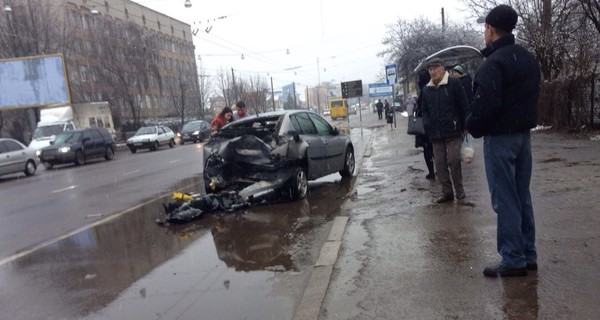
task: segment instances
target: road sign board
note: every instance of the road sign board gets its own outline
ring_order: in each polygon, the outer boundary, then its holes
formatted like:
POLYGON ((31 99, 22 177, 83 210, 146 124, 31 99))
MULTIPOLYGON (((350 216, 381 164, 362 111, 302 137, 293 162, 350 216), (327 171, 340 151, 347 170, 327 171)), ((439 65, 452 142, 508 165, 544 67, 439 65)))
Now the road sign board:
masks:
POLYGON ((342 95, 343 98, 347 98, 360 97, 363 95, 362 84, 362 80, 354 80, 356 81, 343 82, 341 83, 342 95))
POLYGON ((373 84, 369 84, 369 97, 391 96, 393 96, 393 86, 385 83, 375 83, 373 84))
POLYGON ((392 84, 396 84, 398 82, 397 73, 397 68, 396 64, 392 64, 390 65, 386 65, 385 69, 386 71, 386 80, 388 85, 392 84))

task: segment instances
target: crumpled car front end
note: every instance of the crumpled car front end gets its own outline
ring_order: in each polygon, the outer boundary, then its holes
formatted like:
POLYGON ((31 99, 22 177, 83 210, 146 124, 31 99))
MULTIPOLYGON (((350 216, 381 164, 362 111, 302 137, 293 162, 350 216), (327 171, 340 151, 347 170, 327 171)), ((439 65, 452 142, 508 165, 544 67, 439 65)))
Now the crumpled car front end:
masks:
POLYGON ((281 184, 289 179, 299 159, 288 156, 287 152, 290 145, 290 139, 272 134, 261 139, 256 136, 248 134, 229 139, 214 137, 204 145, 205 156, 204 175, 207 192, 216 192, 228 189, 239 190, 261 181, 267 181, 281 184))

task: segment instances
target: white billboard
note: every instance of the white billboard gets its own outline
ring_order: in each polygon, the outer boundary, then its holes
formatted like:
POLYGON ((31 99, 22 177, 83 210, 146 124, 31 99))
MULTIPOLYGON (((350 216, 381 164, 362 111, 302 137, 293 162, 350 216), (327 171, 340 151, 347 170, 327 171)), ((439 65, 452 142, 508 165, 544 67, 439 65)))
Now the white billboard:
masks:
POLYGON ((70 104, 70 97, 63 55, 46 55, 44 56, 35 56, 0 60, 0 111, 11 109, 34 107, 56 106, 61 105, 70 104))

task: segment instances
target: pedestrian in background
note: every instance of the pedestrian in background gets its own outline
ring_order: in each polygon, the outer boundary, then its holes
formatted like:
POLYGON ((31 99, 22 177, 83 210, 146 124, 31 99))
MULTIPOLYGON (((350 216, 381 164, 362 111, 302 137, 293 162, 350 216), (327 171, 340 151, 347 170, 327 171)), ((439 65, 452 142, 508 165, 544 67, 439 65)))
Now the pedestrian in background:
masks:
POLYGON ((382 104, 381 99, 378 99, 377 103, 375 104, 377 111, 379 120, 383 119, 382 118, 383 106, 383 102, 382 104))
POLYGON ((211 121, 211 132, 215 132, 228 123, 231 122, 232 116, 233 113, 231 108, 227 107, 224 107, 222 111, 211 121))
POLYGON ((473 99, 473 80, 469 74, 465 71, 463 66, 459 65, 457 65, 453 68, 452 73, 452 75, 457 78, 459 78, 467 96, 467 98, 469 102, 469 104, 471 104, 473 99))
MULTIPOLYGON (((430 140, 427 134, 421 135, 416 134, 415 137, 415 148, 423 147, 423 151, 424 159, 428 170, 428 174, 426 175, 426 179, 431 180, 435 180, 434 161, 433 148, 430 140)), ((413 115, 416 117, 422 117, 421 107, 422 103, 422 91, 426 84, 430 81, 430 77, 428 71, 424 69, 419 72, 418 77, 418 83, 419 93, 413 115)))
POLYGON ((406 111, 408 115, 413 115, 416 102, 414 97, 410 95, 409 94, 405 100, 406 111))
POLYGON ((242 101, 238 101, 236 104, 236 112, 234 112, 232 118, 234 119, 231 121, 235 121, 244 118, 251 116, 249 115, 251 114, 247 113, 246 104, 242 101))
POLYGON ((444 62, 441 58, 431 58, 427 63, 427 69, 431 79, 424 88, 422 94, 422 111, 425 130, 428 134, 433 146, 434 162, 438 180, 441 184, 443 195, 436 203, 442 203, 453 201, 455 195, 458 200, 465 199, 465 194, 462 179, 462 172, 460 151, 464 128, 465 119, 469 108, 468 101, 462 85, 458 79, 449 76, 445 69, 444 62))
POLYGON ((532 171, 532 158, 530 129, 535 127, 537 122, 537 108, 540 80, 540 71, 535 57, 523 47, 515 43, 515 38, 512 32, 516 25, 518 16, 514 9, 506 5, 499 5, 491 10, 486 17, 484 36, 486 48, 481 51, 486 58, 476 74, 474 80, 475 96, 466 122, 467 128, 474 137, 484 137, 484 161, 492 207, 497 214, 497 249, 502 259, 498 265, 484 268, 483 275, 490 277, 525 276, 528 270, 537 270, 537 253, 535 245, 535 230, 534 215, 530 191, 530 183, 532 171))

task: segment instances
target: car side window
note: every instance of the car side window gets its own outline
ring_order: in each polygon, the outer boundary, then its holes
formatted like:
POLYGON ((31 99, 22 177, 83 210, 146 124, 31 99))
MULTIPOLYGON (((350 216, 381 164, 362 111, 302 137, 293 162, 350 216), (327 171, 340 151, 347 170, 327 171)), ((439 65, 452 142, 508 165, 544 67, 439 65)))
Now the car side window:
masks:
POLYGON ((322 136, 327 136, 331 135, 331 126, 323 119, 316 115, 310 114, 309 113, 310 118, 311 118, 315 125, 319 135, 322 136))
POLYGON ((93 138, 91 132, 88 130, 87 130, 83 132, 83 139, 89 138, 87 139, 91 140, 93 138))
POLYGON ((99 130, 91 130, 92 136, 93 139, 96 140, 102 140, 102 136, 101 135, 98 131, 99 130))
POLYGON ((0 154, 7 152, 8 152, 8 150, 4 142, 5 141, 0 141, 0 154))
POLYGON ((7 152, 16 151, 22 150, 23 148, 18 144, 13 141, 7 140, 9 141, 4 141, 5 147, 6 145, 7 152))
MULTIPOLYGON (((298 113, 291 116, 297 123, 301 130, 296 130, 300 133, 305 134, 318 134, 317 130, 307 113, 298 113)), ((292 122, 296 128, 296 126, 293 120, 292 122)))

